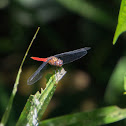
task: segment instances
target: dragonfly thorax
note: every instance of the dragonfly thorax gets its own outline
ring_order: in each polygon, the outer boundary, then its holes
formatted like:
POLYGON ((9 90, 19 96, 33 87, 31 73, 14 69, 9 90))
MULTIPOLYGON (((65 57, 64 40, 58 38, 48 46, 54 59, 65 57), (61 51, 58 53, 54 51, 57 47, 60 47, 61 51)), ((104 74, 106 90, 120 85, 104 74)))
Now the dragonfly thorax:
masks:
POLYGON ((51 65, 57 66, 61 67, 63 65, 63 61, 57 58, 57 57, 51 56, 53 57, 49 57, 48 63, 51 65))

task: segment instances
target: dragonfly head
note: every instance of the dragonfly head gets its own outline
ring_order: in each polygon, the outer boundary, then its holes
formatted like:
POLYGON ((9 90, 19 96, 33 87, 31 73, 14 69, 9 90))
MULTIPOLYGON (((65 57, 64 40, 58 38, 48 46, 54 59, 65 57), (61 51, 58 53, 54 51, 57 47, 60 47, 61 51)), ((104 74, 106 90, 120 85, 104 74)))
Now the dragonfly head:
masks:
POLYGON ((63 60, 58 59, 57 64, 60 68, 63 64, 63 60))

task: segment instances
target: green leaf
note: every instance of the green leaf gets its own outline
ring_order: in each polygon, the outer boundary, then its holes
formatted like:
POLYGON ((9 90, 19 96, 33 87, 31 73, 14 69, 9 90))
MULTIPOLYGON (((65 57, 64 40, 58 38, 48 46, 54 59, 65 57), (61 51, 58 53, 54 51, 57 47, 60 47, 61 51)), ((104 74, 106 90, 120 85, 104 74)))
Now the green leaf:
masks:
POLYGON ((114 20, 113 17, 101 9, 97 7, 85 0, 57 0, 57 2, 58 2, 65 7, 81 16, 82 16, 91 20, 95 22, 100 24, 101 25, 106 27, 111 28, 114 26, 114 22, 113 24, 114 20))
POLYGON ((17 75, 16 80, 14 85, 13 90, 11 94, 11 96, 9 100, 9 102, 7 106, 4 114, 0 123, 0 125, 4 126, 7 122, 8 121, 8 117, 9 117, 13 102, 14 98, 16 94, 18 85, 19 85, 19 81, 22 70, 22 66, 23 66, 25 60, 31 46, 34 40, 35 39, 38 32, 40 28, 39 26, 29 46, 22 61, 17 75))
POLYGON ((122 57, 117 64, 113 72, 111 77, 110 78, 108 85, 106 89, 105 96, 105 101, 110 104, 117 104, 119 100, 119 102, 120 102, 122 94, 123 94, 124 88, 124 75, 126 71, 126 57, 122 57))
POLYGON ((121 34, 126 31, 126 0, 122 0, 119 14, 117 27, 116 28, 115 34, 113 40, 113 44, 115 44, 117 40, 120 35, 121 34))
POLYGON ((41 92, 42 93, 38 92, 34 95, 31 95, 28 100, 21 114, 16 126, 28 125, 30 126, 34 125, 38 125, 38 122, 41 120, 42 116, 46 109, 56 89, 58 82, 66 73, 66 71, 62 68, 60 72, 59 71, 55 74, 52 75, 49 79, 47 85, 46 83, 46 87, 43 91, 41 88, 41 92))
POLYGON ((61 126, 59 125, 66 126, 96 126, 112 123, 126 118, 126 109, 121 109, 115 106, 109 106, 111 107, 107 107, 98 109, 88 112, 84 112, 68 115, 55 118, 46 120, 45 121, 41 121, 39 124, 39 126, 61 126))
POLYGON ((126 94, 126 72, 124 75, 124 92, 125 90, 124 94, 126 94))

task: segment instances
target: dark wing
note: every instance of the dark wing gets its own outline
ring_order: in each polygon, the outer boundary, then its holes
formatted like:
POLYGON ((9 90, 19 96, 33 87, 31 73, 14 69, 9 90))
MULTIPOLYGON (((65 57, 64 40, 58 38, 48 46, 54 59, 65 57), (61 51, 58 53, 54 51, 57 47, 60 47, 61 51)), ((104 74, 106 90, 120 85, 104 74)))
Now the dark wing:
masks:
POLYGON ((27 83, 29 85, 31 85, 38 81, 42 76, 42 71, 45 66, 48 62, 43 62, 35 72, 28 78, 27 83))
POLYGON ((71 51, 63 53, 62 53, 55 55, 54 56, 61 59, 62 61, 63 59, 63 64, 66 64, 74 61, 78 59, 79 59, 87 54, 87 50, 91 49, 89 48, 91 47, 87 47, 83 48, 71 51))

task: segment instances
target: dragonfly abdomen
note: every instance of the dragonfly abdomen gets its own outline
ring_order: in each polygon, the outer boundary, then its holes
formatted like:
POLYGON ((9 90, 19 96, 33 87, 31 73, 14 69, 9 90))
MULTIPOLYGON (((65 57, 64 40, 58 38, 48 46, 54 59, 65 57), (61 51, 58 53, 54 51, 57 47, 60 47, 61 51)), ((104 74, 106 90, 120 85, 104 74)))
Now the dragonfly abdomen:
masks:
POLYGON ((53 56, 51 57, 49 57, 48 63, 51 65, 57 66, 61 67, 63 65, 63 61, 53 56))

